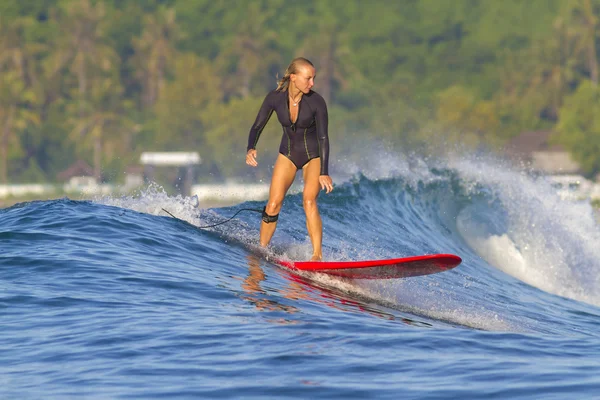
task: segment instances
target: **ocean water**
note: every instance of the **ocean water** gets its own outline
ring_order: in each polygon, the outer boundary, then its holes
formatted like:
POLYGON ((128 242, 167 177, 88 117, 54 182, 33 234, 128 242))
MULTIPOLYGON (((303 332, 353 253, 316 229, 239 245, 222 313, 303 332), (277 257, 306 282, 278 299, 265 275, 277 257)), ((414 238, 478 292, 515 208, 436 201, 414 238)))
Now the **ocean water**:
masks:
MULTIPOLYGON (((481 159, 424 160, 390 156, 376 159, 376 165, 357 166, 350 175, 337 179, 335 192, 318 198, 324 225, 324 257, 329 260, 370 259, 450 252, 461 256, 464 262, 454 270, 428 276, 389 280, 343 280, 319 274, 297 275, 273 264, 256 250, 260 216, 245 211, 229 222, 210 229, 197 228, 224 220, 243 208, 262 208, 262 202, 248 202, 225 208, 206 208, 194 198, 171 196, 151 185, 135 196, 81 201, 66 199, 22 203, 0 210, 0 399, 131 398, 269 398, 583 399, 600 398, 600 228, 589 203, 562 200, 547 179, 509 168, 500 161, 481 159)), ((287 196, 270 253, 292 259, 305 259, 312 253, 305 226, 300 193, 287 196)))

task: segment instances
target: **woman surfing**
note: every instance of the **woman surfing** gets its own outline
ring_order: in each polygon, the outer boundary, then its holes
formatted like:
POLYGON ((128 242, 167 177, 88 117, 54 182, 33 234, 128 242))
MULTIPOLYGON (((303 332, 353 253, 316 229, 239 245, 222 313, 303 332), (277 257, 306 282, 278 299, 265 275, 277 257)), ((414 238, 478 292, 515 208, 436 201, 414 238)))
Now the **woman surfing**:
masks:
POLYGON ((306 225, 313 249, 311 261, 320 261, 322 257, 322 223, 317 204, 317 198, 321 188, 329 194, 333 189, 333 183, 328 173, 329 148, 328 127, 328 116, 326 103, 322 96, 312 90, 316 75, 316 69, 309 60, 299 57, 292 61, 279 81, 276 89, 267 94, 264 100, 249 134, 246 158, 246 163, 254 167, 258 166, 256 145, 263 130, 274 111, 283 129, 278 156, 274 166, 269 193, 269 199, 263 211, 260 232, 260 246, 267 247, 275 231, 279 214, 285 195, 291 186, 298 171, 302 170, 304 184, 303 193, 303 205, 306 216, 306 225))

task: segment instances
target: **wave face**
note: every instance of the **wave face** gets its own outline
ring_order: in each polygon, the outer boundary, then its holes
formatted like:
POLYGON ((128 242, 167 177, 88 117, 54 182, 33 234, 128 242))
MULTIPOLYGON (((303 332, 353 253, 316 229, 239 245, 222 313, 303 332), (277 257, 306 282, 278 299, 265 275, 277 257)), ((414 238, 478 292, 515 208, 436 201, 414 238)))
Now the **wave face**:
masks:
MULTIPOLYGON (((507 398, 542 396, 546 398, 582 397, 598 391, 600 306, 600 229, 593 209, 586 203, 562 200, 547 179, 512 169, 498 160, 453 158, 432 160, 384 155, 362 166, 355 166, 330 195, 321 194, 319 201, 324 227, 324 257, 329 260, 375 259, 437 253, 455 253, 464 259, 455 270, 429 276, 380 281, 348 281, 317 274, 295 275, 270 263, 257 248, 259 215, 244 211, 231 221, 206 230, 197 227, 219 223, 244 208, 261 209, 262 202, 248 202, 231 207, 206 209, 194 198, 169 196, 152 185, 135 197, 75 201, 67 199, 24 203, 0 210, 0 311, 3 323, 0 339, 1 398, 63 398, 83 395, 87 398, 308 397, 481 398, 487 394, 507 398)), ((299 192, 286 198, 269 256, 306 260, 311 253, 299 192)))

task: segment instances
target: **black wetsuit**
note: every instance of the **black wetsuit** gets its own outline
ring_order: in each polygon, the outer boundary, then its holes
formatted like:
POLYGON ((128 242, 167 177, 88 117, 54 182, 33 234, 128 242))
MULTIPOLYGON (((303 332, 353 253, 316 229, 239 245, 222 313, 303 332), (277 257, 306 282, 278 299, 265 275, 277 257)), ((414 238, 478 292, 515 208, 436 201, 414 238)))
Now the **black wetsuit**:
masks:
POLYGON ((326 104, 322 96, 312 91, 303 95, 301 100, 298 104, 299 109, 296 121, 292 123, 289 111, 288 90, 278 92, 274 90, 268 94, 263 102, 256 119, 250 131, 247 150, 255 149, 260 135, 274 110, 283 129, 283 134, 279 152, 291 160, 299 170, 313 158, 320 157, 321 161, 320 175, 328 175, 329 142, 328 137, 328 116, 326 104))

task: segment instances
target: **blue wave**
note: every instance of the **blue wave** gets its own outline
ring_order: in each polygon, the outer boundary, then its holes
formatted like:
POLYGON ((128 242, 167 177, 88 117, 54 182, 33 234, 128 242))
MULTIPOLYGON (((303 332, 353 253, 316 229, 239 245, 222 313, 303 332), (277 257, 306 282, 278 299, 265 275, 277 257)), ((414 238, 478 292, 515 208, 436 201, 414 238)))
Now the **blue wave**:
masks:
MULTIPOLYGON (((478 376, 482 364, 515 379, 527 375, 550 393, 558 387, 542 377, 551 370, 530 368, 533 363, 544 358, 547 345, 567 349, 576 341, 579 347, 557 360, 580 395, 591 388, 579 371, 569 370, 570 357, 598 356, 599 255, 596 245, 600 233, 592 209, 587 203, 562 201, 544 178, 525 174, 487 160, 438 161, 435 168, 421 165, 391 174, 357 174, 318 199, 324 223, 324 256, 330 260, 369 259, 452 252, 464 258, 461 267, 436 275, 389 281, 348 281, 317 274, 295 275, 256 255, 260 217, 254 213, 240 213, 236 219, 208 230, 197 227, 220 222, 244 208, 262 208, 262 202, 247 202, 231 207, 204 209, 194 198, 172 197, 152 186, 138 196, 77 201, 67 199, 22 203, 0 211, 0 312, 6 329, 0 334, 0 343, 5 349, 0 372, 10 380, 0 392, 6 397, 39 397, 28 383, 32 379, 52 397, 67 397, 92 387, 93 397, 180 397, 279 394, 277 381, 292 382, 285 397, 346 395, 351 392, 389 395, 406 386, 392 383, 387 389, 349 384, 341 389, 322 377, 327 370, 336 380, 353 373, 350 364, 391 378, 389 353, 396 355, 398 334, 403 333, 408 357, 423 357, 417 343, 425 342, 433 353, 476 350, 494 359, 464 364, 453 379, 432 390, 464 396, 463 387, 477 375, 482 389, 513 396, 525 394, 518 386, 500 387, 495 378, 478 376), (532 359, 509 371, 501 364, 514 358, 517 351, 532 359), (254 384, 250 367, 269 373, 260 387, 254 384), (380 367, 353 358, 353 352, 367 352, 380 367), (208 385, 190 382, 185 376, 210 378, 208 385), (323 386, 319 392, 309 390, 313 381, 323 386), (493 338, 488 331, 499 335, 496 343, 482 344, 493 338)), ((308 258, 311 250, 304 222, 301 194, 287 196, 270 252, 294 259, 308 258)), ((435 382, 438 376, 428 367, 410 364, 426 381, 435 382)), ((593 380, 599 371, 596 365, 583 375, 593 380)), ((447 371, 444 357, 429 362, 447 371)), ((430 392, 414 387, 410 393, 418 397, 430 392)))

